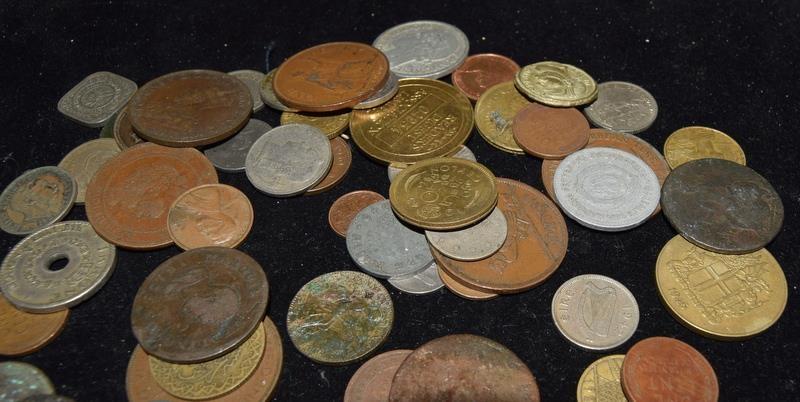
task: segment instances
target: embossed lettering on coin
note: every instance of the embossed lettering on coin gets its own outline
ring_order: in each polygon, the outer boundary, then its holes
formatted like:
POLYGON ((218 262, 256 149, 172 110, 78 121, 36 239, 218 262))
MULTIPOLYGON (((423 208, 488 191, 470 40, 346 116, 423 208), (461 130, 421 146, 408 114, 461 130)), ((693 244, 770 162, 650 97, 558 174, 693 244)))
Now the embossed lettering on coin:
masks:
POLYGON ((78 192, 77 182, 63 169, 53 166, 45 166, 26 171, 7 186, 0 195, 0 229, 8 233, 18 235, 25 235, 45 227, 62 219, 72 207, 78 192))

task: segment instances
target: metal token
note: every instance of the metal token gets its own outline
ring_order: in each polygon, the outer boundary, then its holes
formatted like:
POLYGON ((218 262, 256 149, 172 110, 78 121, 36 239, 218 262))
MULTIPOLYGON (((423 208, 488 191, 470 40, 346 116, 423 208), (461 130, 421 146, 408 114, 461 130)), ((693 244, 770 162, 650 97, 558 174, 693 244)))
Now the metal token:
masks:
POLYGON ((26 171, 9 184, 0 195, 0 229, 8 233, 16 235, 24 235, 29 234, 56 222, 62 219, 71 209, 77 196, 78 190, 77 182, 63 169, 53 166, 45 166, 26 171))
POLYGON ((349 143, 340 137, 335 137, 330 142, 333 160, 330 169, 324 178, 318 184, 306 191, 305 195, 313 195, 322 193, 331 189, 342 181, 350 169, 352 162, 352 155, 349 143))
POLYGON ((226 172, 241 172, 246 170, 246 157, 250 149, 255 141, 268 131, 272 129, 270 125, 260 120, 251 118, 245 126, 236 134, 222 143, 207 148, 203 151, 205 155, 217 169, 226 172))
POLYGON ((689 126, 675 131, 666 140, 664 146, 664 155, 672 170, 689 161, 706 158, 715 158, 728 160, 746 166, 746 158, 743 150, 735 140, 726 134, 713 128, 698 126, 689 126))
POLYGON ((477 101, 486 90, 498 84, 515 80, 516 73, 520 70, 520 66, 510 58, 501 55, 488 53, 470 55, 464 61, 452 74, 453 85, 473 101, 477 101))
POLYGON ((262 99, 264 103, 273 109, 280 111, 298 112, 296 108, 291 108, 283 104, 276 96, 272 85, 275 73, 277 72, 277 68, 267 73, 261 82, 259 87, 261 99, 262 99))
POLYGON ((110 138, 101 138, 86 142, 73 149, 59 162, 58 167, 62 168, 75 179, 77 186, 76 204, 83 204, 85 200, 85 194, 87 186, 99 168, 107 161, 119 154, 121 150, 114 139, 110 138))
POLYGON ((98 138, 113 138, 113 128, 116 122, 119 112, 117 112, 109 118, 109 120, 103 125, 98 138))
POLYGON ((597 99, 583 110, 587 118, 595 125, 616 132, 636 134, 648 129, 656 119, 658 112, 658 107, 655 99, 648 91, 632 83, 619 81, 599 83, 597 99))
POLYGON ((412 353, 412 350, 401 349, 389 351, 373 357, 362 365, 353 375, 350 380, 345 391, 344 398, 344 402, 364 402, 387 401, 388 399, 393 379, 396 372, 407 356, 412 353))
POLYGON ((374 40, 373 46, 382 51, 388 59, 391 71, 403 78, 425 78, 436 79, 451 73, 461 64, 468 55, 469 47, 469 42, 465 34, 455 26, 442 22, 421 20, 404 23, 393 27, 385 31, 374 40))
POLYGON ((589 103, 596 99, 598 92, 597 85, 593 78, 581 69, 571 65, 552 61, 543 61, 523 67, 516 75, 515 84, 519 91, 536 101, 549 106, 560 107, 566 107, 577 106, 589 103))
POLYGON ((435 261, 427 268, 420 272, 409 276, 397 277, 389 278, 388 281, 393 287, 403 292, 411 294, 422 295, 431 293, 441 289, 444 285, 438 273, 438 267, 435 261))
POLYGON ((16 361, 7 361, 0 363, 0 401, 5 402, 17 402, 29 396, 44 394, 54 394, 55 390, 53 385, 49 378, 38 368, 30 364, 16 361))
POLYGON ((120 111, 114 123, 113 130, 113 136, 119 148, 123 150, 146 141, 135 133, 128 117, 128 108, 126 107, 120 111))
POLYGON ((8 302, 6 298, 0 295, 0 327, 4 328, 0 336, 0 355, 11 356, 16 356, 29 354, 42 348, 51 342, 59 335, 66 325, 69 314, 69 308, 51 313, 28 313, 18 309, 8 302))
POLYGON ((561 159, 572 153, 581 149, 587 144, 589 137, 589 124, 584 116, 576 108, 560 108, 550 107, 536 103, 532 103, 519 111, 514 118, 512 126, 513 137, 525 152, 543 159, 561 159))
POLYGON ((622 363, 625 355, 618 354, 603 357, 590 364, 585 370, 578 381, 577 392, 577 402, 628 402, 621 387, 621 373, 622 363))
POLYGON ((244 241, 252 228, 254 216, 253 208, 247 196, 235 187, 223 184, 208 184, 189 189, 178 197, 169 209, 167 223, 170 236, 177 245, 184 250, 210 246, 217 246, 235 248, 244 241))
POLYGON ((309 125, 318 129, 324 133, 329 140, 337 137, 349 127, 350 114, 349 110, 343 113, 335 112, 334 113, 284 112, 280 115, 280 125, 297 124, 302 124, 309 125))
MULTIPOLYGON (((469 148, 464 145, 461 145, 457 152, 450 157, 460 159, 476 162, 476 158, 473 152, 469 148)), ((394 180, 397 175, 407 166, 398 167, 397 165, 390 164, 387 168, 387 172, 390 183, 394 180)))
MULTIPOLYGON (((442 262, 437 263, 438 274, 445 287, 454 294, 467 300, 482 301, 491 300, 497 298, 500 294, 481 290, 467 286, 467 285, 459 281, 446 270, 442 268, 442 262)), ((438 258, 441 254, 436 254, 438 258)))
POLYGON ((425 234, 428 241, 433 248, 450 258, 463 261, 473 261, 485 259, 499 250, 505 241, 508 229, 506 219, 502 211, 496 207, 486 218, 473 225, 462 229, 451 231, 436 231, 426 230, 425 234))
POLYGON ((264 104, 260 92, 260 83, 264 80, 265 74, 261 72, 253 70, 235 70, 227 73, 239 79, 249 88, 253 105, 252 111, 257 112, 264 108, 264 104))
POLYGON ((399 86, 399 78, 394 73, 390 71, 386 82, 383 87, 374 94, 368 98, 353 106, 352 109, 367 109, 379 106, 387 102, 398 92, 399 86))
POLYGON ((509 81, 494 86, 486 90, 477 101, 475 105, 475 123, 481 136, 492 146, 502 151, 514 154, 525 154, 523 150, 514 138, 512 128, 514 119, 518 112, 532 103, 515 88, 513 81, 509 81))
POLYGON ((57 109, 68 118, 90 127, 101 127, 131 99, 137 89, 137 84, 126 78, 110 72, 102 71, 89 75, 66 93, 58 102, 57 109))
POLYGON ((358 190, 343 195, 336 200, 330 207, 328 217, 329 225, 339 236, 346 237, 347 230, 351 222, 360 211, 370 205, 385 199, 382 195, 368 190, 358 190))

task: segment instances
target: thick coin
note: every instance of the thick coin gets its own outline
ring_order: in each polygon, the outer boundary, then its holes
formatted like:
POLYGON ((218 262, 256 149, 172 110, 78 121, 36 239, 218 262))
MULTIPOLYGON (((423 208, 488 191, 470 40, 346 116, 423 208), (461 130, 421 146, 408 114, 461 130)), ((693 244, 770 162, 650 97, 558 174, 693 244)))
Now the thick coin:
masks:
POLYGON ((395 96, 399 88, 399 77, 390 71, 386 82, 383 87, 371 96, 352 107, 354 109, 367 109, 379 106, 385 103, 395 96))
POLYGON ((329 210, 328 219, 330 227, 340 236, 346 237, 349 225, 359 212, 370 205, 386 199, 383 196, 375 192, 367 190, 360 190, 341 195, 331 206, 329 210))
POLYGON ((638 305, 633 295, 624 285, 613 279, 600 275, 586 274, 574 277, 560 286, 553 296, 551 307, 552 316, 558 330, 567 340, 584 349, 597 351, 612 349, 623 344, 634 334, 639 322, 639 312, 638 305))
POLYGON ((52 394, 55 392, 54 387, 50 380, 39 368, 27 363, 15 361, 7 361, 0 363, 0 399, 3 402, 17 402, 29 396, 44 394, 52 394))
POLYGON ((627 402, 621 386, 621 371, 623 360, 626 355, 618 354, 603 357, 595 361, 585 369, 578 382, 577 389, 577 402, 627 402))
POLYGON ((45 166, 26 171, 9 184, 0 195, 0 229, 8 233, 16 235, 26 235, 59 221, 71 210, 78 193, 78 185, 68 172, 58 167, 52 166, 45 166))
POLYGON ((372 358, 366 362, 354 373, 349 382, 345 391, 344 398, 344 402, 369 402, 386 401, 388 400, 394 376, 399 367, 408 355, 412 353, 412 350, 399 349, 385 352, 372 358))
POLYGON ((120 111, 114 123, 113 130, 113 136, 119 148, 123 150, 131 147, 139 143, 145 142, 145 140, 138 136, 131 125, 128 113, 128 107, 120 111))
POLYGON ((239 79, 247 86, 250 93, 252 101, 252 112, 257 112, 264 108, 264 104, 260 92, 260 83, 265 79, 265 74, 259 71, 251 70, 235 70, 227 73, 239 79))
MULTIPOLYGON (((437 271, 441 281, 446 288, 454 294, 467 300, 480 301, 490 300, 498 297, 498 294, 482 290, 480 290, 470 287, 454 278, 448 271, 442 268, 442 262, 440 261, 437 265, 437 271)), ((438 253, 437 258, 441 255, 438 253)))
POLYGON ((280 115, 280 125, 295 124, 300 124, 309 125, 318 129, 324 133, 329 140, 337 137, 341 134, 348 128, 350 119, 350 111, 345 111, 344 113, 336 112, 332 113, 284 112, 280 115))
MULTIPOLYGON (((471 161, 476 162, 476 158, 473 152, 469 148, 464 145, 461 145, 457 152, 452 155, 453 158, 462 159, 471 161)), ((398 165, 390 164, 387 168, 387 172, 390 183, 394 181, 395 177, 408 165, 398 165)))
POLYGON ((208 70, 186 70, 171 73, 157 78, 144 85, 135 95, 128 106, 128 117, 135 131, 144 139, 163 145, 175 147, 193 147, 211 144, 226 139, 240 130, 247 122, 252 112, 253 103, 248 88, 241 80, 224 73, 208 70))
POLYGON ((515 84, 520 91, 532 99, 543 104, 556 107, 569 107, 587 104, 596 99, 598 92, 597 85, 593 78, 581 69, 571 65, 552 61, 543 61, 523 67, 516 75, 515 84))
POLYGON ((513 81, 508 81, 494 86, 486 90, 477 101, 475 105, 475 123, 481 136, 492 146, 503 151, 515 154, 525 154, 514 138, 512 128, 514 119, 519 111, 532 103, 515 88, 513 81))
POLYGON ((84 204, 85 198, 86 188, 96 172, 106 162, 121 152, 121 151, 115 140, 110 138, 100 138, 83 143, 68 153, 60 162, 57 166, 63 169, 73 177, 77 184, 77 193, 75 201, 76 204, 84 204))
POLYGON ((131 99, 137 89, 137 85, 131 80, 110 72, 102 71, 91 74, 85 78, 63 96, 58 102, 57 109, 68 118, 90 127, 101 127, 131 99))
POLYGON ((138 291, 133 302, 131 321, 134 335, 147 352, 163 360, 179 363, 192 363, 206 361, 230 352, 247 339, 258 325, 264 315, 268 297, 268 283, 262 267, 253 259, 241 251, 220 247, 207 247, 187 251, 171 258, 159 265, 145 280, 138 291))
POLYGON ((682 128, 672 133, 664 143, 664 155, 670 167, 674 169, 683 164, 692 160, 707 158, 725 159, 743 165, 747 164, 744 152, 738 143, 732 138, 726 134, 713 128, 698 126, 691 126, 682 128))
POLYGON ((275 110, 282 111, 297 112, 298 110, 287 106, 282 103, 275 94, 273 87, 274 76, 277 71, 277 68, 268 72, 260 83, 260 95, 265 104, 275 110))
POLYGON ((599 84, 597 99, 583 110, 587 118, 595 125, 609 130, 623 133, 636 134, 648 129, 656 119, 658 112, 658 107, 655 99, 648 91, 632 83, 619 81, 612 81, 599 84))
POLYGON ((372 45, 386 54, 392 72, 403 78, 425 78, 436 79, 451 73, 461 64, 468 55, 469 43, 465 34, 455 26, 443 22, 422 20, 404 23, 393 27, 385 31, 376 38, 372 45))
POLYGON ((4 296, 0 295, 0 327, 4 328, 0 336, 0 355, 11 356, 17 356, 29 354, 42 348, 54 340, 61 332, 65 326, 69 315, 69 308, 52 313, 36 314, 28 313, 18 309, 8 302, 4 296))
POLYGON ((321 193, 331 189, 342 181, 350 169, 352 162, 352 155, 350 145, 343 139, 338 137, 331 139, 330 144, 333 158, 330 169, 324 178, 318 184, 306 191, 305 195, 312 195, 321 193))
POLYGON ((203 151, 205 155, 217 169, 226 172, 241 172, 246 170, 246 157, 253 144, 264 134, 273 128, 270 125, 260 120, 251 118, 245 126, 236 134, 232 137, 221 143, 208 148, 203 151))
POLYGON ((70 308, 89 298, 103 286, 112 274, 116 260, 116 252, 115 247, 99 237, 88 222, 78 221, 67 221, 52 225, 33 233, 18 243, 6 256, 0 268, 0 287, 4 296, 19 309, 35 313, 48 313, 70 308), (66 262, 62 269, 56 263, 60 261, 66 262))
POLYGON ((218 183, 218 178, 213 166, 204 155, 195 149, 183 149, 166 147, 151 143, 144 143, 126 150, 104 164, 97 172, 87 188, 85 204, 88 220, 101 237, 121 247, 133 249, 153 249, 167 246, 173 243, 168 231, 167 222, 169 208, 179 195, 191 188, 204 184, 218 183))
POLYGON ((450 258, 462 261, 473 261, 485 259, 498 251, 505 242, 508 228, 505 215, 496 206, 488 216, 474 225, 453 231, 436 231, 426 230, 425 235, 431 246, 441 253, 450 258))
POLYGON ((287 329, 292 342, 299 352, 315 362, 325 364, 347 364, 361 359, 370 354, 384 342, 392 328, 394 317, 392 300, 387 290, 375 279, 365 274, 352 271, 335 271, 320 276, 305 284, 294 297, 290 304, 287 316, 287 329))
POLYGON ((175 244, 184 250, 210 246, 217 246, 235 248, 244 241, 252 228, 254 216, 252 205, 246 195, 234 187, 223 184, 208 184, 189 189, 177 198, 170 208, 168 214, 168 231, 175 244))
POLYGON ((557 108, 545 106, 537 103, 532 103, 519 111, 513 120, 512 131, 515 141, 529 154, 545 159, 562 159, 568 155, 583 148, 587 144, 589 137, 589 125, 585 117, 576 108, 557 108))
POLYGON ((388 281, 394 288, 406 293, 418 295, 422 295, 431 293, 441 289, 444 285, 438 273, 438 266, 434 260, 427 268, 420 272, 409 276, 405 276, 389 278, 388 281))
POLYGON ((722 159, 707 158, 688 162, 675 169, 667 178, 662 189, 662 207, 665 215, 674 228, 689 241, 705 249, 724 254, 745 254, 761 249, 773 239, 781 229, 784 216, 784 208, 779 195, 766 179, 748 167, 722 159))
POLYGON ((117 117, 120 112, 117 112, 109 118, 109 119, 102 127, 100 131, 99 138, 113 138, 113 128, 115 124, 117 117))
POLYGON ((505 56, 489 53, 469 55, 464 61, 452 74, 452 84, 469 98, 476 101, 491 87, 501 83, 513 81, 520 67, 516 62, 505 56))

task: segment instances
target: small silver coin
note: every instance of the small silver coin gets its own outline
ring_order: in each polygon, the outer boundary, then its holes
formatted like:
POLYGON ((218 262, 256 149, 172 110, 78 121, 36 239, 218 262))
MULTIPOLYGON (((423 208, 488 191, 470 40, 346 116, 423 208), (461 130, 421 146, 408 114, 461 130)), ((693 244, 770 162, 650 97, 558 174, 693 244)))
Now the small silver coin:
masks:
POLYGON ((69 118, 90 127, 101 127, 131 99, 137 89, 137 84, 126 78, 110 72, 101 71, 92 74, 85 78, 63 96, 58 102, 57 110, 69 118))
POLYGON ((469 42, 465 34, 455 26, 437 21, 422 20, 404 23, 391 28, 382 33, 375 40, 372 46, 384 52, 389 61, 391 71, 401 78, 427 78, 436 79, 449 74, 462 64, 468 54, 469 48, 469 42))
POLYGON ((54 387, 50 380, 39 368, 27 363, 15 361, 7 361, 0 363, 0 402, 15 402, 20 401, 30 396, 44 394, 52 394, 55 392, 54 387))
POLYGON ((62 310, 76 305, 90 297, 102 287, 111 275, 116 261, 116 251, 113 245, 100 238, 88 222, 78 221, 66 221, 39 230, 20 241, 7 255, 0 266, 0 289, 5 297, 20 310, 36 313, 44 313, 62 310), (58 260, 66 260, 66 266, 55 271, 50 268, 58 260))
POLYGON ((384 86, 377 92, 369 98, 352 107, 355 109, 367 109, 376 107, 381 105, 392 99, 399 89, 399 77, 390 71, 389 76, 384 86))
POLYGON ((251 118, 245 126, 236 134, 232 137, 221 143, 213 146, 204 150, 204 153, 216 168, 225 172, 240 172, 245 170, 246 166, 246 158, 249 151, 253 144, 264 134, 272 129, 270 125, 260 120, 251 118))
POLYGON ((246 157, 246 173, 249 180, 256 188, 268 195, 279 197, 286 197, 300 194, 315 186, 327 175, 332 163, 332 153, 330 142, 324 133, 315 127, 303 124, 287 124, 272 129, 263 135, 253 144, 246 157))
POLYGON ((599 84, 597 99, 590 105, 584 109, 584 113, 591 123, 597 126, 613 131, 631 134, 637 134, 649 128, 656 119, 658 112, 658 108, 655 98, 646 90, 632 83, 617 81, 612 81, 599 84))
POLYGON ((493 211, 485 218, 476 224, 463 229, 452 231, 425 231, 426 237, 431 246, 446 256, 456 260, 467 261, 481 260, 490 256, 501 248, 507 237, 507 221, 501 210, 495 207, 493 211))
POLYGON ((653 170, 642 160, 630 153, 616 149, 601 147, 583 149, 572 154, 561 162, 556 170, 553 181, 554 192, 559 205, 566 214, 579 223, 590 228, 603 231, 620 231, 630 229, 639 225, 647 220, 658 206, 660 198, 660 184, 653 170))
POLYGON ((264 103, 261 97, 260 89, 260 85, 266 75, 256 70, 235 70, 227 73, 243 81, 250 92, 253 103, 253 112, 257 112, 264 108, 264 103))
POLYGON ((260 95, 263 102, 265 104, 273 109, 284 112, 298 112, 299 110, 284 105, 277 97, 274 92, 272 82, 277 69, 276 68, 269 71, 262 80, 259 86, 260 95))
POLYGON ((393 287, 403 292, 411 294, 420 295, 428 294, 436 291, 444 286, 438 273, 438 266, 434 260, 425 270, 410 276, 406 276, 389 278, 388 281, 393 287))
POLYGON ((556 327, 567 340, 582 348, 595 351, 612 349, 623 344, 634 334, 639 322, 639 312, 638 305, 632 293, 623 285, 617 281, 602 275, 587 274, 577 276, 562 284, 556 292, 552 300, 551 311, 556 327))
POLYGON ((427 268, 433 262, 433 258, 424 235, 409 228, 399 221, 392 211, 389 200, 383 200, 367 207, 357 214, 347 229, 346 243, 349 254, 359 267, 369 274, 382 278, 388 278, 415 274, 427 268))
POLYGON ((0 229, 8 233, 16 235, 26 235, 61 220, 71 209, 77 197, 78 191, 78 184, 65 170, 54 166, 44 166, 27 171, 10 183, 0 195, 0 229))
MULTIPOLYGON (((468 160, 476 162, 476 158, 473 152, 468 148, 465 145, 461 145, 459 149, 456 153, 451 156, 454 158, 468 160)), ((388 177, 391 183, 394 179, 403 169, 397 167, 390 164, 387 168, 388 177)))
POLYGON ((113 158, 121 152, 121 150, 116 142, 113 138, 100 138, 88 141, 78 146, 72 150, 59 162, 58 167, 65 170, 71 177, 75 179, 78 189, 75 204, 83 204, 85 201, 85 194, 89 183, 97 171, 104 163, 113 158))

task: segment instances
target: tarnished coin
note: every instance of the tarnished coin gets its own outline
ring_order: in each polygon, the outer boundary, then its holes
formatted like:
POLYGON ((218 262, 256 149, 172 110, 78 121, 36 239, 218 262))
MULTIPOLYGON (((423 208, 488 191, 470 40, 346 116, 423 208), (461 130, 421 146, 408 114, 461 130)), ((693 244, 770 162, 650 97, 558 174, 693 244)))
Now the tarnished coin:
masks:
POLYGON ((324 178, 317 185, 306 191, 305 195, 313 195, 321 193, 331 189, 342 181, 348 172, 352 163, 352 155, 350 145, 343 139, 338 137, 331 139, 330 144, 333 158, 330 169, 324 178))
POLYGON ((399 86, 399 77, 390 71, 386 82, 383 87, 371 96, 352 107, 354 109, 367 109, 379 106, 387 102, 398 92, 399 86))
MULTIPOLYGON (((457 280, 446 270, 442 268, 442 263, 437 263, 437 271, 440 278, 446 288, 454 294, 467 300, 482 301, 490 300, 498 297, 498 294, 482 290, 479 290, 468 286, 457 280)), ((437 254, 437 259, 440 254, 437 254)))
POLYGON ((780 197, 768 181, 752 169, 727 160, 708 158, 688 162, 675 169, 667 178, 662 189, 662 207, 665 215, 674 228, 689 241, 705 249, 724 254, 745 254, 761 249, 773 239, 781 229, 784 216, 784 208, 780 197))
POLYGON ((113 138, 113 128, 116 122, 117 116, 119 115, 119 111, 110 117, 103 125, 98 138, 113 138))
POLYGON ((513 81, 520 67, 516 62, 505 56, 489 53, 469 55, 464 61, 452 74, 452 81, 454 86, 472 100, 477 101, 487 89, 501 83, 513 81))
POLYGON ((384 53, 388 59, 391 70, 401 78, 425 78, 436 79, 451 73, 461 64, 468 55, 469 43, 465 34, 455 26, 443 22, 422 20, 404 23, 393 27, 385 31, 376 38, 372 45, 384 53))
POLYGON ((595 125, 613 131, 623 133, 636 134, 648 129, 656 119, 658 112, 658 107, 655 99, 649 92, 637 85, 628 82, 616 81, 610 81, 599 84, 597 99, 583 110, 587 118, 595 125))
POLYGON ((259 71, 251 70, 238 70, 229 72, 228 74, 240 79, 247 87, 251 95, 252 103, 253 104, 252 111, 257 112, 264 108, 264 104, 260 92, 260 86, 265 77, 265 74, 259 71))
POLYGON ((75 203, 80 204, 84 204, 86 188, 96 172, 107 161, 114 157, 121 151, 115 140, 110 138, 100 138, 83 143, 68 153, 61 161, 58 166, 66 171, 71 176, 75 179, 77 186, 77 192, 75 203))
POLYGON ((520 91, 532 99, 543 104, 556 107, 566 107, 582 105, 589 103, 596 99, 598 92, 597 85, 593 78, 581 69, 571 65, 552 61, 543 61, 523 67, 516 75, 515 84, 520 91))
POLYGON ((131 80, 110 72, 102 71, 91 74, 85 78, 63 96, 58 102, 57 109, 68 118, 90 127, 101 127, 131 99, 137 89, 137 85, 131 80))
POLYGON ((245 126, 236 135, 217 145, 207 148, 203 151, 205 155, 217 169, 226 172, 241 172, 246 170, 246 157, 253 144, 264 134, 273 128, 270 125, 260 120, 251 118, 245 126))
MULTIPOLYGON (((459 149, 450 157, 454 158, 467 160, 475 162, 477 161, 475 156, 473 152, 467 147, 465 145, 461 145, 459 149)), ((394 180, 397 175, 407 166, 405 165, 396 165, 390 164, 387 168, 387 172, 390 183, 394 180)))
POLYGON ((395 373, 408 355, 412 353, 412 350, 399 349, 385 352, 372 358, 366 362, 354 373, 349 382, 345 391, 344 398, 344 402, 366 402, 387 401, 395 373))
POLYGON ((4 296, 20 310, 36 313, 49 313, 72 307, 89 298, 103 286, 112 274, 116 260, 116 252, 115 247, 99 237, 88 222, 78 221, 66 221, 52 225, 33 233, 18 243, 6 256, 0 268, 0 287, 4 296), (60 261, 66 263, 61 269, 56 263, 60 261))
POLYGON ((258 325, 264 315, 268 297, 268 283, 262 267, 253 259, 241 251, 220 247, 205 247, 184 252, 163 262, 147 277, 139 289, 133 302, 131 320, 134 336, 147 352, 163 360, 179 363, 193 363, 206 361, 230 352, 247 339, 258 325))
POLYGON ((299 352, 317 363, 330 364, 346 364, 362 359, 374 351, 384 342, 392 328, 394 316, 393 304, 388 291, 375 279, 365 274, 352 271, 335 271, 317 277, 303 286, 294 297, 289 307, 287 318, 287 329, 292 342, 299 352))
POLYGON ((620 354, 614 355, 606 356, 595 361, 587 367, 578 381, 577 392, 577 402, 627 402, 621 386, 621 371, 623 360, 625 355, 620 354))
POLYGON ((36 314, 28 313, 18 309, 8 302, 4 296, 0 295, 0 327, 4 328, 0 336, 0 355, 11 356, 17 356, 29 354, 42 348, 55 339, 61 332, 65 326, 69 315, 69 308, 51 313, 42 313, 36 314))
POLYGON ((345 194, 340 197, 331 205, 328 216, 329 225, 339 236, 346 237, 348 227, 357 214, 370 205, 385 199, 383 196, 375 192, 367 190, 359 190, 345 194))
POLYGON ((744 152, 738 143, 732 138, 726 134, 713 128, 698 126, 691 126, 682 128, 672 133, 664 143, 664 155, 670 167, 674 169, 688 161, 707 158, 725 159, 743 165, 747 164, 744 152))
POLYGON ((525 152, 543 159, 561 159, 572 153, 581 149, 587 144, 589 137, 589 124, 583 115, 576 108, 557 108, 545 106, 537 103, 532 103, 519 111, 513 120, 512 131, 515 140, 525 152))
POLYGON ((14 402, 19 401, 29 396, 44 394, 52 394, 55 392, 54 387, 50 380, 39 368, 27 363, 15 361, 5 361, 0 364, 0 399, 4 402, 14 402))
POLYGON ((513 121, 519 111, 532 103, 515 88, 513 81, 509 81, 494 86, 486 90, 476 102, 474 115, 479 134, 492 146, 503 151, 515 154, 525 154, 514 138, 512 129, 513 121))
POLYGON ((343 113, 337 112, 329 113, 287 112, 282 112, 280 119, 280 125, 295 124, 300 124, 309 125, 318 129, 324 133, 328 139, 336 138, 348 128, 350 119, 350 110, 343 113))
POLYGON ((537 381, 526 364, 511 351, 501 344, 490 339, 479 336, 466 334, 458 334, 437 338, 422 345, 409 355, 397 370, 392 384, 389 398, 390 402, 442 401, 540 401, 537 381))
POLYGON ((474 225, 453 231, 436 231, 426 230, 425 234, 428 241, 433 248, 450 258, 463 261, 473 261, 485 259, 498 251, 506 240, 507 232, 507 224, 505 216, 501 210, 495 207, 489 215, 474 225))
POLYGON ((557 328, 566 339, 581 348, 598 351, 612 349, 623 344, 634 334, 639 322, 639 312, 638 305, 632 293, 623 285, 617 281, 606 276, 591 274, 584 274, 572 278, 560 286, 553 296, 551 307, 552 316, 557 328))
POLYGON ((77 182, 63 169, 53 166, 45 166, 26 171, 9 184, 0 195, 0 229, 8 233, 16 235, 26 235, 59 221, 70 211, 77 196, 78 190, 77 182))
POLYGON ((409 276, 393 277, 388 279, 388 282, 395 288, 403 292, 411 294, 422 295, 431 293, 441 289, 444 285, 438 273, 438 266, 434 260, 427 268, 420 272, 409 276))
POLYGON ((252 228, 254 216, 252 205, 246 195, 234 187, 223 184, 208 184, 192 188, 180 195, 171 206, 168 213, 168 231, 175 244, 184 250, 210 246, 217 246, 235 248, 244 241, 252 228))
POLYGON ((260 95, 265 104, 276 110, 281 111, 297 112, 298 110, 285 105, 279 100, 275 94, 272 83, 276 72, 277 72, 277 68, 268 72, 260 83, 260 95))
POLYGON ((113 136, 119 148, 123 150, 139 143, 145 142, 145 140, 138 136, 134 131, 129 118, 127 106, 126 108, 120 111, 114 124, 113 129, 113 136))

